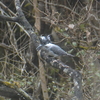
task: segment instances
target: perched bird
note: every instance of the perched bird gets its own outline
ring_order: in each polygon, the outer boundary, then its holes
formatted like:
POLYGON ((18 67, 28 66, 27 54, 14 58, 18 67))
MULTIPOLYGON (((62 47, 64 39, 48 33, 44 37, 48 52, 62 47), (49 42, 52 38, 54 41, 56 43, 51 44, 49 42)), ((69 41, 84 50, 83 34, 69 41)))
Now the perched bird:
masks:
POLYGON ((40 49, 44 51, 45 51, 46 54, 50 57, 59 58, 59 56, 63 56, 66 55, 74 57, 73 55, 69 54, 66 52, 61 48, 57 45, 52 43, 50 39, 50 38, 49 34, 48 36, 40 36, 40 43, 41 43, 39 47, 38 46, 37 50, 41 50, 40 49))
POLYGON ((38 51, 44 46, 49 43, 51 43, 50 36, 49 35, 47 36, 40 36, 39 40, 40 38, 40 45, 35 49, 38 51))

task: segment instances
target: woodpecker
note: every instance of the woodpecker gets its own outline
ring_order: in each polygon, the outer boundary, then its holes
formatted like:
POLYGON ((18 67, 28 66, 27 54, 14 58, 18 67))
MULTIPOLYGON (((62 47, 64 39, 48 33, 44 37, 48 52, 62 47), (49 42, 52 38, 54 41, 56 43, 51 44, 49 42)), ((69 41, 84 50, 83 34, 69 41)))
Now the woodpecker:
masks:
POLYGON ((48 55, 47 56, 56 58, 60 58, 58 57, 61 56, 67 55, 73 57, 75 57, 73 55, 69 54, 66 52, 61 48, 57 45, 52 43, 50 39, 50 38, 49 34, 48 36, 40 36, 40 43, 42 43, 38 46, 37 50, 41 50, 46 51, 44 52, 48 55))

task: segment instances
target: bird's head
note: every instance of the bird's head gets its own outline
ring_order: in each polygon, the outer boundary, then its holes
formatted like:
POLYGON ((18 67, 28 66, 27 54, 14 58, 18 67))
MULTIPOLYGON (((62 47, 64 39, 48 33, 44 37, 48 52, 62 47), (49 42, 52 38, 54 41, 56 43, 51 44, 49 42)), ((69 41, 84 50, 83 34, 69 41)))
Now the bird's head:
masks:
POLYGON ((50 36, 49 35, 47 36, 40 36, 40 41, 41 45, 47 45, 45 44, 51 43, 50 36))

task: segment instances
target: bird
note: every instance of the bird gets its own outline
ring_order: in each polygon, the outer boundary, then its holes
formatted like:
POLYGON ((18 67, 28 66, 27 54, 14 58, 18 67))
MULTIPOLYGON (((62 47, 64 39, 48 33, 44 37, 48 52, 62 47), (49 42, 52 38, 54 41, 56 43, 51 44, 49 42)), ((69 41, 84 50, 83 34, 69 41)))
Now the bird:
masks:
POLYGON ((74 57, 74 56, 66 52, 59 46, 51 42, 50 35, 46 36, 40 36, 40 43, 42 43, 38 46, 37 50, 41 50, 40 49, 43 51, 46 51, 44 52, 48 55, 47 56, 51 57, 58 58, 61 56, 65 56, 65 55, 69 56, 74 57))
POLYGON ((49 43, 51 43, 50 36, 49 35, 47 36, 41 36, 39 37, 40 43, 38 47, 35 49, 38 51, 45 45, 49 43))
POLYGON ((40 43, 43 45, 47 45, 45 44, 51 43, 50 35, 46 35, 48 36, 40 36, 40 43))

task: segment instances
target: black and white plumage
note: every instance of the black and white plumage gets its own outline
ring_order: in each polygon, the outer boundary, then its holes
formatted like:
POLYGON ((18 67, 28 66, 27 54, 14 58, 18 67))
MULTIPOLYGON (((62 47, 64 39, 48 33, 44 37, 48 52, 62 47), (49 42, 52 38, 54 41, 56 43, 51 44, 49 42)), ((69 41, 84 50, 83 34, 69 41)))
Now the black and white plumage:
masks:
POLYGON ((66 55, 74 57, 73 55, 69 54, 66 52, 61 48, 57 45, 52 43, 50 39, 50 38, 49 34, 48 36, 41 36, 40 39, 40 43, 41 43, 39 47, 38 46, 37 50, 41 50, 40 49, 44 51, 45 51, 45 54, 46 52, 48 56, 52 57, 56 58, 54 57, 59 58, 57 57, 66 55))
POLYGON ((51 41, 49 34, 48 36, 40 36, 40 41, 41 45, 45 45, 52 42, 51 41))
POLYGON ((39 40, 40 38, 40 45, 35 49, 38 51, 46 45, 46 44, 51 43, 51 41, 49 35, 47 36, 40 36, 39 40))
POLYGON ((66 52, 61 48, 57 45, 50 43, 49 43, 44 46, 47 48, 55 54, 59 56, 67 55, 70 56, 74 56, 70 54, 69 54, 66 52))

